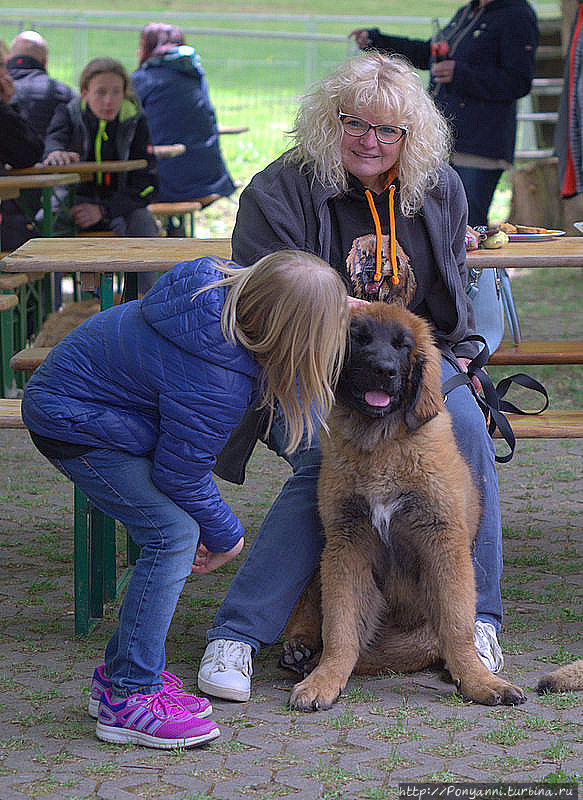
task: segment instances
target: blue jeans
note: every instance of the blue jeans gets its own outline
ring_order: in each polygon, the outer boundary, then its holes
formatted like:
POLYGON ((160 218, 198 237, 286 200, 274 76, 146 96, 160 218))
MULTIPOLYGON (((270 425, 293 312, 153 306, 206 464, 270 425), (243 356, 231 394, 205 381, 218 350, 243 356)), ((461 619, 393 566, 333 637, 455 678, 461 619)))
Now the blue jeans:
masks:
MULTIPOLYGON (((158 237, 158 230, 156 222, 151 212, 146 208, 136 208, 129 212, 124 216, 114 217, 109 224, 109 228, 115 232, 118 236, 125 237, 158 237)), ((157 273, 149 272, 137 272, 138 293, 142 297, 154 284, 158 277, 157 273)))
POLYGON ((488 225, 488 212, 494 193, 503 170, 499 169, 488 170, 454 165, 454 168, 460 177, 464 186, 468 203, 468 224, 472 226, 488 225))
POLYGON ((121 522, 141 551, 124 596, 119 613, 119 624, 107 646, 105 656, 106 672, 117 695, 126 696, 137 692, 152 693, 163 687, 160 675, 165 665, 165 640, 179 596, 186 580, 190 575, 199 536, 199 527, 195 520, 155 486, 150 477, 152 464, 150 459, 111 449, 95 449, 82 456, 52 461, 56 467, 74 482, 100 510, 121 522))
MULTIPOLYGON (((272 644, 282 632, 303 590, 319 563, 324 541, 322 528, 317 508, 317 480, 321 458, 319 442, 314 440, 309 448, 304 440, 296 452, 288 457, 283 455, 285 440, 283 421, 279 410, 274 420, 268 444, 271 449, 288 460, 293 471, 271 508, 255 538, 248 555, 236 574, 207 634, 207 642, 219 638, 247 642, 256 652, 262 647, 272 644)), ((499 631, 502 617, 500 582, 502 567, 502 537, 497 476, 494 455, 494 446, 486 428, 484 417, 467 386, 453 389, 447 399, 447 406, 452 416, 454 431, 460 450, 470 465, 483 497, 484 511, 473 553, 477 590, 476 617, 492 623, 499 631)), ((442 357, 442 381, 455 374, 455 368, 442 357)))

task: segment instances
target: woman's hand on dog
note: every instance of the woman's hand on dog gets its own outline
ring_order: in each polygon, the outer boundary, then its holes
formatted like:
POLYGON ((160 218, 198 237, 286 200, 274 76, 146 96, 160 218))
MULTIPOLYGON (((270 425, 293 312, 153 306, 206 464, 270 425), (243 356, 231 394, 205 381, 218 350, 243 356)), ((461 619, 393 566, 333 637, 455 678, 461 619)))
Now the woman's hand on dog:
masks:
POLYGON ((369 304, 367 300, 362 299, 351 296, 347 297, 349 307, 349 311, 350 310, 357 308, 361 306, 369 304))
MULTIPOLYGON (((461 369, 464 373, 468 373, 468 366, 471 360, 467 358, 457 358, 458 363, 461 369)), ((477 376, 473 375, 471 378, 472 383, 478 394, 482 391, 482 386, 477 376)))
POLYGON ((214 553, 210 551, 201 543, 198 545, 194 562, 192 568, 192 573, 201 574, 205 574, 214 570, 231 560, 239 554, 243 548, 244 544, 244 537, 241 537, 235 546, 230 550, 226 552, 214 553))

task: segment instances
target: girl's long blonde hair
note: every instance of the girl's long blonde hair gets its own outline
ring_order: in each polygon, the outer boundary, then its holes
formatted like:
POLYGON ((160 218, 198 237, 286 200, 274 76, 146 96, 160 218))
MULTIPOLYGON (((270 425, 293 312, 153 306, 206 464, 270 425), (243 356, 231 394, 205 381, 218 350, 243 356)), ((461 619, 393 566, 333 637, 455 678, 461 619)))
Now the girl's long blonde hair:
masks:
POLYGON ((255 355, 262 368, 259 403, 273 412, 275 400, 279 402, 286 421, 288 436, 287 454, 293 452, 301 442, 305 425, 310 441, 318 423, 326 429, 326 419, 334 400, 333 392, 343 362, 347 338, 348 310, 346 287, 338 274, 320 258, 302 251, 284 250, 267 255, 248 268, 232 268, 220 263, 219 268, 226 277, 202 290, 222 285, 229 287, 221 318, 222 331, 228 340, 240 343, 255 355))
POLYGON ((353 113, 371 111, 381 118, 384 114, 387 122, 407 128, 399 159, 399 171, 401 208, 404 215, 409 216, 421 208, 426 191, 437 184, 439 168, 448 161, 451 147, 451 133, 445 120, 424 88, 420 79, 408 62, 403 57, 371 51, 347 60, 300 99, 300 105, 293 131, 295 146, 288 154, 288 159, 300 167, 309 169, 322 184, 336 187, 338 195, 348 189, 347 172, 342 162, 341 145, 343 130, 338 115, 339 111, 348 109, 353 113))

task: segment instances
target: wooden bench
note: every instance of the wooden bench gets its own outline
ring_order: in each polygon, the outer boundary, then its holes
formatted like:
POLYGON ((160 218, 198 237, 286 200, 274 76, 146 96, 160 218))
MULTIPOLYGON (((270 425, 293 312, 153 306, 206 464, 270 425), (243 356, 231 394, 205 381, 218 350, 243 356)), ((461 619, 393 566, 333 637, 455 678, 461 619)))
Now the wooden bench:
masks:
MULTIPOLYGON (((117 598, 128 581, 140 550, 129 537, 127 537, 127 567, 117 576, 116 540, 115 521, 93 506, 75 486, 74 558, 75 634, 86 635, 103 617, 104 602, 117 598)), ((0 399, 0 429, 26 430, 22 419, 20 399, 0 399)))
POLYGON ((222 196, 217 193, 198 198, 194 198, 190 201, 170 203, 155 203, 148 205, 148 208, 155 217, 163 223, 175 216, 179 221, 180 226, 185 227, 185 219, 188 218, 190 225, 190 236, 194 238, 195 234, 195 213, 210 205, 222 196))
POLYGON ((18 296, 15 294, 0 294, 0 397, 5 397, 9 394, 15 392, 16 387, 15 378, 9 367, 9 359, 14 350, 14 324, 13 311, 18 305, 18 296))
MULTIPOLYGON (((575 410, 548 410, 536 416, 528 416, 510 413, 506 415, 512 426, 517 438, 545 438, 549 439, 572 438, 583 438, 583 411, 575 410)), ((18 429, 25 427, 21 416, 21 399, 0 399, 0 428, 18 429)))
POLYGON ((524 341, 519 344, 511 342, 502 342, 498 349, 489 358, 488 365, 560 365, 583 364, 583 341, 524 341))
POLYGON ((19 351, 13 354, 9 361, 9 366, 12 371, 21 371, 31 373, 46 359, 52 347, 30 347, 19 351))
POLYGON ((17 295, 13 294, 7 294, 3 295, 0 295, 0 312, 6 311, 18 305, 18 299, 17 295))
POLYGON ((195 213, 201 209, 202 205, 197 201, 189 201, 191 202, 168 203, 156 203, 148 205, 148 208, 158 222, 161 227, 162 233, 165 229, 168 232, 172 217, 178 219, 178 227, 186 231, 186 227, 185 220, 188 219, 190 224, 190 236, 194 238, 195 226, 195 213))
MULTIPOLYGON (((577 410, 547 410, 539 415, 523 415, 511 413, 505 414, 512 427, 516 439, 532 438, 541 439, 583 438, 583 411, 577 410)), ((499 432, 495 431, 495 438, 500 438, 499 432)))
POLYGON ((51 310, 50 276, 42 273, 0 273, 0 294, 16 294, 18 298, 18 304, 15 308, 14 326, 15 346, 21 348, 25 346, 29 336, 29 314, 31 315, 32 335, 38 332, 45 318, 51 310))
MULTIPOLYGON (((84 636, 103 618, 104 601, 116 599, 128 581, 139 551, 136 545, 127 536, 127 566, 118 579, 116 567, 116 548, 115 521, 96 509, 75 486, 74 558, 75 633, 84 636)), ((583 438, 583 411, 552 411, 548 410, 537 416, 507 415, 517 439, 532 438, 558 439, 563 438, 583 438)), ((0 429, 25 429, 21 414, 21 401, 17 399, 0 399, 0 429)))
POLYGON ((102 231, 78 231, 75 235, 76 237, 85 238, 117 238, 118 234, 112 230, 106 230, 102 231))

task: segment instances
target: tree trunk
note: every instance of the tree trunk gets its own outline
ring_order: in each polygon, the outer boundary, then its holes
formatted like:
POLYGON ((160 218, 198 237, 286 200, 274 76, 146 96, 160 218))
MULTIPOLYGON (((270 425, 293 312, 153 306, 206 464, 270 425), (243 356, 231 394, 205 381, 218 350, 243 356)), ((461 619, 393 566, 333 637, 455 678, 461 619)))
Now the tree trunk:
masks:
POLYGON ((563 52, 565 55, 568 48, 571 30, 577 12, 578 4, 579 6, 578 0, 561 0, 562 33, 562 42, 563 52))

